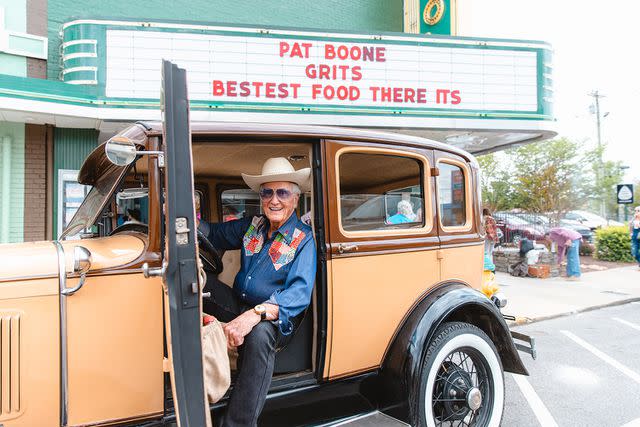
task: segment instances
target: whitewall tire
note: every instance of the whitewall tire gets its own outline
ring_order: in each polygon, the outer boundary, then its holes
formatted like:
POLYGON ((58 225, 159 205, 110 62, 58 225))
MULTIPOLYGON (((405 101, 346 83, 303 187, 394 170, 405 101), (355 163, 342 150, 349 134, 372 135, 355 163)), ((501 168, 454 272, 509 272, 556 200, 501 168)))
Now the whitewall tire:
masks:
POLYGON ((471 324, 460 322, 446 323, 439 327, 429 345, 420 375, 420 385, 417 405, 418 411, 418 424, 423 427, 457 426, 498 427, 501 422, 504 404, 504 381, 502 365, 494 345, 487 335, 482 330, 471 324))

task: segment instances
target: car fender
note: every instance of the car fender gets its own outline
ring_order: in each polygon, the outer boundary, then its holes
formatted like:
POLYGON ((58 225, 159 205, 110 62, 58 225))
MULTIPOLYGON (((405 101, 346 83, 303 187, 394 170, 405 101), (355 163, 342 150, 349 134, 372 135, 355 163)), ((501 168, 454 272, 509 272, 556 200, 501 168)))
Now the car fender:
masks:
POLYGON ((398 418, 409 422, 410 398, 418 395, 420 369, 426 356, 426 350, 439 326, 445 322, 458 321, 470 323, 482 329, 493 341, 505 371, 520 374, 529 375, 516 349, 508 327, 500 312, 493 302, 480 292, 461 282, 448 281, 443 283, 429 291, 410 311, 396 333, 385 355, 379 377, 380 403, 381 409, 398 418))

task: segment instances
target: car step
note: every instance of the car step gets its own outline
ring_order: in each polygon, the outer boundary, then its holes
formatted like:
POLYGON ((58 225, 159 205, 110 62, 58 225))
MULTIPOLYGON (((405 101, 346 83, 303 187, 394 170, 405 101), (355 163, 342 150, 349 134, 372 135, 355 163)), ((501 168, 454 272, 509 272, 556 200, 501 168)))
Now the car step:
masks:
POLYGON ((325 426, 337 427, 338 426, 361 427, 393 427, 408 426, 410 425, 385 414, 379 411, 374 411, 372 412, 333 422, 329 424, 325 424, 325 426))

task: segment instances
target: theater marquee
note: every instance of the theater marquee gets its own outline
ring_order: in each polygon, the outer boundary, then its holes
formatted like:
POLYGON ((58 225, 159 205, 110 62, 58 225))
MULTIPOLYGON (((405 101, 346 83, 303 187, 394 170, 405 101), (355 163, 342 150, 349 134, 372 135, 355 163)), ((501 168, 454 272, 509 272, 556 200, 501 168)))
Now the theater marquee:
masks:
POLYGON ((297 108, 299 112, 320 111, 407 114, 468 115, 476 117, 486 114, 508 116, 534 115, 538 118, 544 117, 549 81, 545 81, 544 62, 549 53, 543 44, 444 37, 404 36, 372 36, 353 34, 326 34, 281 30, 259 31, 216 27, 207 34, 154 28, 136 29, 106 28, 105 78, 105 97, 110 98, 155 99, 159 97, 161 58, 170 59, 188 70, 190 98, 200 103, 221 108, 270 109, 297 108))

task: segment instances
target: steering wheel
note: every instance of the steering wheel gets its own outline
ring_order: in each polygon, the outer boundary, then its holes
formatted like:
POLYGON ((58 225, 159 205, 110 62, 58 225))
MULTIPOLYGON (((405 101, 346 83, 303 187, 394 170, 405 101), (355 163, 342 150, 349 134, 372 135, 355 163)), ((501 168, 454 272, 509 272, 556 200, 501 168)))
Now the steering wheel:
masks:
POLYGON ((149 229, 148 225, 143 223, 137 223, 131 222, 122 224, 114 229, 108 234, 111 236, 121 232, 130 231, 142 233, 148 235, 149 229))
POLYGON ((220 253, 200 230, 197 230, 197 238, 199 246, 201 259, 202 259, 205 270, 209 271, 215 275, 222 273, 223 269, 222 257, 220 253))

